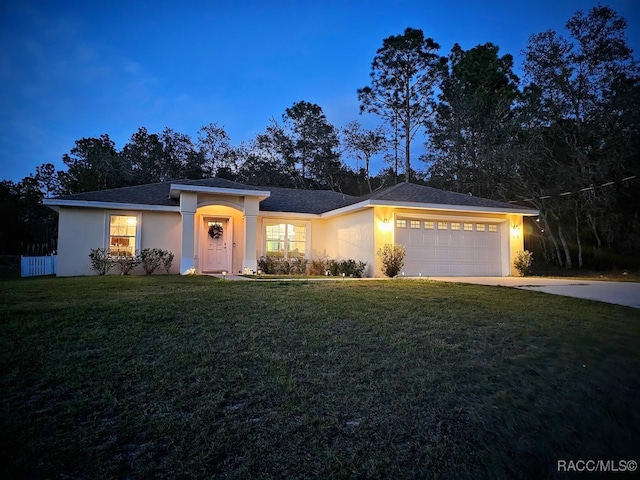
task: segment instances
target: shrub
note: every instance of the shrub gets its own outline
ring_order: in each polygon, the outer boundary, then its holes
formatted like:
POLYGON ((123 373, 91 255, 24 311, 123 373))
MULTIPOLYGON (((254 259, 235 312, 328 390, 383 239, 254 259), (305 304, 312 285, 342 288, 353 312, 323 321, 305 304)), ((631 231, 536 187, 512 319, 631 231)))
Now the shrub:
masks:
POLYGON ((261 256, 258 260, 258 269, 262 270, 263 274, 276 274, 277 266, 277 261, 275 257, 269 256, 261 256))
POLYGON ((377 254, 381 259, 383 264, 382 271, 387 277, 396 277, 404 265, 404 259, 406 254, 406 250, 404 246, 399 244, 392 245, 387 243, 383 248, 378 250, 377 254))
POLYGON ((326 265, 325 274, 327 270, 331 276, 341 276, 343 275, 349 277, 361 278, 363 276, 367 263, 360 261, 356 261, 352 259, 334 260, 327 260, 326 265))
POLYGON ((532 252, 526 250, 524 251, 518 251, 514 260, 514 266, 521 276, 526 276, 530 271, 533 259, 533 255, 532 252))
POLYGON ((148 275, 152 274, 155 270, 159 268, 162 262, 163 256, 165 252, 164 250, 157 248, 146 248, 140 251, 140 261, 145 272, 148 275))
POLYGON ((308 262, 305 257, 294 257, 290 259, 290 273, 298 275, 305 275, 307 272, 307 266, 308 262))
POLYGON ((354 272, 353 276, 357 278, 362 278, 364 277, 364 273, 367 265, 367 262, 358 261, 355 266, 354 268, 354 272))
POLYGON ((162 265, 165 270, 168 275, 174 258, 174 254, 170 251, 164 250, 162 250, 161 261, 162 265))
POLYGON ((337 260, 317 259, 310 262, 304 257, 295 257, 287 258, 268 256, 263 256, 258 259, 258 268, 265 274, 292 275, 325 275, 328 270, 331 276, 338 276, 343 275, 353 277, 362 277, 367 262, 357 262, 354 260, 337 260))
POLYGON ((302 275, 306 274, 308 260, 303 257, 295 257, 287 258, 271 256, 263 256, 258 259, 258 268, 265 274, 276 275, 302 275))
POLYGON ((340 264, 338 260, 334 260, 332 259, 328 261, 327 266, 327 270, 329 271, 329 275, 333 276, 337 276, 340 275, 340 264))
POLYGON ((310 261, 309 268, 309 275, 320 276, 325 276, 327 269, 327 259, 316 259, 310 261))
POLYGON ((105 248, 99 248, 91 250, 89 255, 91 263, 91 269, 95 271, 100 275, 105 275, 114 265, 113 259, 110 257, 109 250, 105 248))
POLYGON ((133 255, 122 254, 114 258, 114 262, 116 266, 119 270, 121 275, 126 275, 141 262, 140 258, 140 254, 141 253, 137 252, 133 255))

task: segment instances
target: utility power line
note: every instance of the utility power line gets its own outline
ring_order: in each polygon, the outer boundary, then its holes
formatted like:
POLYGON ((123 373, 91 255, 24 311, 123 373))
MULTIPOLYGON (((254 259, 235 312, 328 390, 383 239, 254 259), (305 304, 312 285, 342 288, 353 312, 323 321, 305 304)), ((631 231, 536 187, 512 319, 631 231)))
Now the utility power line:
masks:
POLYGON ((621 179, 618 181, 612 181, 604 183, 600 185, 593 185, 574 191, 569 191, 551 195, 543 195, 538 197, 524 198, 521 200, 512 200, 507 203, 529 202, 536 199, 541 200, 548 199, 554 197, 561 197, 588 191, 593 190, 596 188, 607 187, 619 183, 627 182, 636 179, 638 175, 633 175, 621 179))

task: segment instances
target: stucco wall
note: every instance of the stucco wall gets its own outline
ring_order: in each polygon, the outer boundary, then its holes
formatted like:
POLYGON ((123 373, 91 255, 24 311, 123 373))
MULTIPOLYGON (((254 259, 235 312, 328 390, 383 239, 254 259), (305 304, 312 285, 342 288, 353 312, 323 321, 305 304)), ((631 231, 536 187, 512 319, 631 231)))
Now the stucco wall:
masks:
POLYGON ((106 229, 105 214, 103 210, 68 208, 59 209, 57 276, 73 276, 94 274, 90 267, 89 253, 91 249, 106 247, 106 229))
POLYGON ((364 274, 369 277, 375 275, 374 224, 374 214, 373 209, 367 209, 328 219, 325 224, 324 247, 330 259, 351 259, 368 263, 364 274))
MULTIPOLYGON (((170 251, 174 254, 174 259, 169 273, 179 273, 181 250, 181 217, 179 213, 173 212, 142 212, 141 217, 140 230, 140 250, 146 248, 158 248, 170 251)), ((132 273, 136 274, 143 273, 142 267, 138 266, 132 273)))
MULTIPOLYGON (((139 215, 140 221, 139 225, 140 231, 138 249, 149 248, 160 248, 172 251, 175 255, 170 273, 178 273, 180 261, 180 214, 173 212, 146 212, 62 207, 59 211, 59 226, 58 249, 57 276, 66 276, 95 275, 90 266, 89 254, 92 249, 99 248, 106 248, 108 241, 108 214, 129 215, 139 215)), ((143 273, 143 269, 139 266, 130 273, 134 274, 143 273)), ((118 274, 117 268, 113 268, 108 274, 118 274)))
POLYGON ((519 276, 519 272, 514 268, 514 261, 518 252, 524 250, 524 230, 523 217, 520 215, 510 215, 508 218, 508 228, 505 229, 509 231, 509 275, 519 276))

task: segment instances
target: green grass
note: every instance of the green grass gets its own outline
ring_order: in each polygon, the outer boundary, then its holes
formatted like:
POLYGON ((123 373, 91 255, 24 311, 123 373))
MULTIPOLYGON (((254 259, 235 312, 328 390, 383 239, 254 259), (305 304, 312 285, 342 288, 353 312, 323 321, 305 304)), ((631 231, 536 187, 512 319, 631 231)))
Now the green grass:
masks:
POLYGON ((453 478, 557 478, 557 459, 638 459, 637 441, 640 436, 640 310, 514 289, 422 281, 280 282, 225 282, 206 277, 117 277, 59 278, 0 281, 0 362, 2 478, 453 478))

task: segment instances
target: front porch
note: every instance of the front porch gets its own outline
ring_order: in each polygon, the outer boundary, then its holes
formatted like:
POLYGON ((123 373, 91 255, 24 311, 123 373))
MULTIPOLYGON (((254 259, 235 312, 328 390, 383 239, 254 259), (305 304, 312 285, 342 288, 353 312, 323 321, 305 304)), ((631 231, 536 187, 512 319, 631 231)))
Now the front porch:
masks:
POLYGON ((269 192, 249 190, 234 190, 181 185, 171 189, 171 195, 180 198, 181 230, 181 257, 180 270, 181 274, 204 273, 220 273, 224 271, 231 273, 241 273, 248 269, 255 271, 257 267, 257 221, 260 201, 269 196, 269 192), (211 236, 208 232, 214 226, 211 236))

